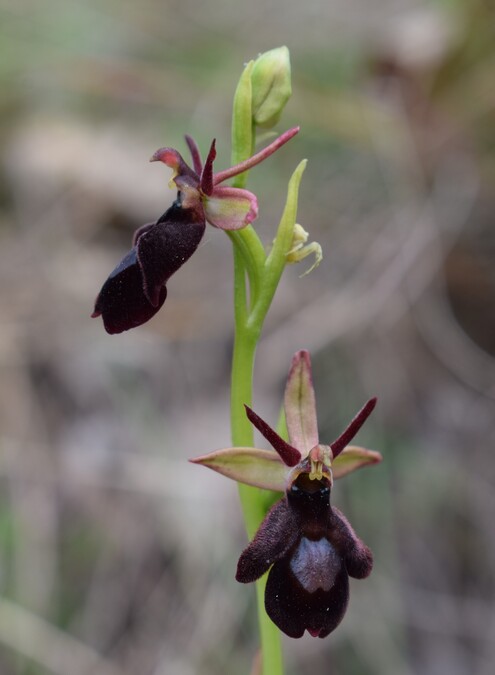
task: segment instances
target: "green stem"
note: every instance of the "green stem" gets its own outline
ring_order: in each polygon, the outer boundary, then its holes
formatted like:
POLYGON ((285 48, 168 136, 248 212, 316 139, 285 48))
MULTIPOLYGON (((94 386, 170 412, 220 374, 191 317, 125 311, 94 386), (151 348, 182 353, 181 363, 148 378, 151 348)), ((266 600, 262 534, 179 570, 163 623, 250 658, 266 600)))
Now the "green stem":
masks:
MULTIPOLYGON (((266 258, 263 246, 253 226, 249 225, 241 230, 233 231, 226 231, 234 246, 234 254, 241 253, 243 266, 247 272, 249 278, 251 297, 249 303, 251 306, 257 302, 261 287, 261 274, 266 258)), ((240 269, 240 261, 238 261, 236 267, 240 269)), ((238 304, 235 304, 236 309, 238 304)), ((244 269, 242 273, 244 276, 244 269)))
MULTIPOLYGON (((231 392, 231 425, 233 446, 254 446, 253 429, 245 414, 244 404, 252 404, 254 362, 257 345, 266 312, 255 325, 249 322, 245 257, 237 238, 232 238, 234 251, 234 286, 235 332, 232 369, 231 392)), ((283 675, 283 666, 280 634, 277 628, 268 617, 264 607, 265 576, 256 583, 256 587, 262 659, 262 675, 283 675)), ((248 536, 252 538, 266 515, 264 495, 260 489, 239 484, 239 494, 248 536)))
MULTIPOLYGON (((244 404, 252 405, 254 359, 262 327, 286 263, 286 255, 291 245, 297 211, 298 189, 306 162, 302 161, 295 170, 289 182, 286 203, 271 253, 266 259, 260 240, 252 227, 236 232, 229 233, 234 248, 234 295, 235 329, 231 389, 231 422, 233 446, 254 446, 253 429, 245 414, 244 404), (245 277, 249 278, 250 298, 245 277)), ((256 583, 261 645, 263 675, 283 675, 283 667, 280 634, 265 612, 264 603, 265 576, 256 583)), ((239 484, 239 494, 248 536, 252 538, 266 515, 267 505, 266 493, 257 488, 239 484)))

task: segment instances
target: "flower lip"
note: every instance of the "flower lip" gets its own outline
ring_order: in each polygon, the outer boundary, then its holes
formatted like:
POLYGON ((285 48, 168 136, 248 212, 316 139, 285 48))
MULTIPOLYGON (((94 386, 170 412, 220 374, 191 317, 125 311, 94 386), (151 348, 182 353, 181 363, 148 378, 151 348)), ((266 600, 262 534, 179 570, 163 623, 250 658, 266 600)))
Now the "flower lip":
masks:
POLYGON ((194 252, 202 239, 205 227, 204 219, 193 209, 184 208, 184 201, 180 194, 177 199, 155 223, 144 225, 135 232, 133 246, 111 273, 103 285, 96 299, 93 317, 102 316, 105 329, 110 334, 120 333, 145 323, 153 317, 163 304, 167 296, 166 282, 194 252))

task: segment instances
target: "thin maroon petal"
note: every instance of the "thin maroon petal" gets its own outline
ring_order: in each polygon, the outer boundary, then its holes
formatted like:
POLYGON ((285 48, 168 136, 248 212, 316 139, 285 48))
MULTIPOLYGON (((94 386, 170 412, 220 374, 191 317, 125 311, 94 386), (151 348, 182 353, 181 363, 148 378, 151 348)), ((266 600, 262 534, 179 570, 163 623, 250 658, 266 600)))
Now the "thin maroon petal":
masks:
POLYGON ((216 151, 215 146, 216 142, 215 138, 212 142, 201 176, 200 187, 204 194, 208 196, 212 194, 214 185, 213 178, 213 163, 216 157, 216 151))
POLYGON ((290 140, 299 132, 299 127, 294 127, 285 132, 266 147, 251 157, 235 166, 218 173, 214 177, 214 184, 217 185, 228 179, 240 174, 252 168, 263 161, 290 140))
POLYGON ((375 407, 378 399, 376 397, 369 400, 357 414, 342 434, 332 443, 330 445, 333 454, 333 458, 337 457, 350 442, 358 432, 375 407))
POLYGON ((138 263, 136 248, 132 248, 121 261, 107 279, 96 299, 93 317, 102 316, 105 329, 109 334, 116 334, 138 326, 150 320, 164 303, 167 293, 165 286, 159 289, 157 305, 153 306, 145 295, 143 288, 143 280, 140 267, 138 263))
POLYGON ((255 581, 265 573, 271 565, 282 557, 296 544, 299 534, 298 525, 286 500, 284 497, 274 505, 266 516, 252 541, 240 556, 237 567, 236 580, 242 583, 249 583, 255 581))
POLYGON ((273 429, 252 410, 249 406, 245 405, 246 413, 248 418, 255 427, 279 454, 282 460, 287 466, 292 467, 296 466, 301 460, 301 453, 295 448, 282 439, 273 429))
POLYGON ((155 307, 159 301, 161 289, 170 277, 184 264, 197 248, 204 234, 205 224, 192 209, 184 209, 176 201, 166 212, 153 227, 140 236, 137 245, 138 258, 143 277, 144 292, 150 303, 155 307))
POLYGON ((188 135, 185 135, 185 139, 189 149, 192 158, 193 164, 194 169, 198 176, 202 174, 202 162, 201 157, 198 146, 192 137, 188 135))

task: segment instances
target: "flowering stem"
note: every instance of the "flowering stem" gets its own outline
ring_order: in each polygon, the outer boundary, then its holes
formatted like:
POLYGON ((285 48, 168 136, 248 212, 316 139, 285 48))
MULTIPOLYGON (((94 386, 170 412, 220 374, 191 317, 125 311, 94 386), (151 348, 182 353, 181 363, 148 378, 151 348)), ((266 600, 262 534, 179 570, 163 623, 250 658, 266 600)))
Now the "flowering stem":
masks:
MULTIPOLYGON (((235 285, 244 283, 244 296, 243 300, 247 312, 247 306, 245 282, 245 273, 247 272, 249 280, 251 296, 249 304, 251 305, 255 303, 259 294, 261 281, 260 274, 266 258, 263 246, 253 226, 249 225, 241 230, 227 232, 234 246, 234 254, 239 253, 241 257, 239 261, 234 260, 235 270, 235 285), (237 279, 237 274, 242 275, 242 279, 237 279)), ((235 297, 235 307, 237 308, 239 299, 235 297)))
MULTIPOLYGON (((285 208, 272 249, 268 257, 254 228, 250 225, 240 230, 227 232, 233 244, 234 262, 234 296, 235 330, 231 382, 231 429, 233 446, 254 447, 253 428, 245 413, 244 404, 251 406, 253 394, 253 373, 256 350, 265 318, 270 306, 287 260, 287 255, 292 246, 297 207, 298 190, 305 163, 300 163, 290 180, 285 208)), ((232 123, 232 167, 214 176, 215 185, 233 177, 233 188, 245 188, 249 170, 268 157, 298 133, 299 127, 291 128, 253 156, 256 137, 256 130, 252 106, 253 96, 252 78, 255 62, 251 61, 245 67, 236 89, 234 97, 232 123)), ((282 651, 279 630, 265 613, 264 598, 267 574, 256 582, 258 614, 261 644, 261 675, 283 675, 282 651)), ((266 491, 239 483, 239 494, 248 537, 252 539, 266 515, 269 505, 266 491)), ((273 74, 269 74, 268 91, 272 86, 273 74)), ((257 78, 258 86, 267 84, 257 78)), ((285 105, 287 96, 280 105, 285 105)), ((284 55, 288 65, 288 55, 284 55)))
MULTIPOLYGON (((231 386, 231 425, 233 446, 254 446, 253 428, 245 413, 244 404, 252 406, 254 360, 264 321, 275 293, 286 263, 286 256, 291 247, 297 209, 299 184, 306 164, 304 159, 295 170, 289 182, 286 203, 271 252, 266 257, 261 243, 253 227, 229 233, 234 249, 234 296, 235 330, 231 386), (248 290, 247 279, 251 285, 248 290)), ((267 616, 264 606, 266 575, 256 583, 262 655, 262 675, 283 675, 282 655, 279 631, 267 616)), ((239 494, 248 536, 252 538, 266 515, 267 507, 266 493, 257 488, 239 484, 239 494)))
MULTIPOLYGON (((251 405, 254 362, 257 344, 263 321, 249 327, 248 319, 249 315, 247 302, 246 273, 245 259, 238 240, 233 238, 234 250, 234 284, 235 330, 231 387, 231 418, 232 440, 234 446, 254 446, 253 428, 246 416, 244 410, 244 403, 251 405)), ((256 587, 262 658, 262 675, 283 675, 283 667, 280 634, 277 628, 267 616, 264 606, 264 596, 266 580, 266 575, 256 583, 256 587)), ((239 483, 239 494, 248 536, 252 538, 265 516, 265 500, 261 490, 239 483)))

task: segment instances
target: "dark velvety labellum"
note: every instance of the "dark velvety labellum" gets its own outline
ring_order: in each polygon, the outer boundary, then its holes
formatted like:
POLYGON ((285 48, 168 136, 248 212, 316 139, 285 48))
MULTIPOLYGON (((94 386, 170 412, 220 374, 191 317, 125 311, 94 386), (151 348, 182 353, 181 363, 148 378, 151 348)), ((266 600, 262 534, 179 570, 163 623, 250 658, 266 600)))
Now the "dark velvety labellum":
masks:
POLYGON ((288 553, 296 544, 299 538, 299 525, 286 499, 281 499, 269 511, 259 528, 253 540, 243 552, 238 562, 236 580, 242 583, 251 583, 263 575, 275 561, 288 553))
POLYGON ((356 535, 348 522, 338 509, 330 507, 329 500, 330 489, 327 479, 311 481, 308 475, 302 474, 296 478, 286 497, 277 502, 268 513, 251 542, 243 552, 238 563, 236 578, 239 582, 248 583, 254 581, 269 570, 265 594, 265 607, 270 619, 289 637, 300 638, 306 629, 313 637, 325 637, 337 627, 344 617, 349 597, 349 577, 364 578, 370 574, 373 563, 372 553, 356 535))
MULTIPOLYGON (((337 627, 344 617, 348 602, 349 594, 348 575, 341 561, 339 567, 330 573, 335 578, 329 590, 318 587, 314 592, 307 591, 293 572, 292 565, 294 558, 288 556, 275 563, 269 573, 265 595, 265 605, 268 616, 284 633, 293 638, 300 638, 306 629, 314 636, 325 637, 337 627)), ((318 580, 308 581, 313 588, 319 585, 318 580)), ((320 574, 317 567, 312 569, 312 576, 320 574)), ((329 578, 321 584, 327 585, 329 578)))
POLYGON ((126 255, 112 272, 103 286, 96 300, 93 316, 102 316, 106 331, 111 334, 116 334, 140 325, 151 319, 165 301, 167 292, 164 286, 160 289, 158 305, 153 306, 144 294, 142 274, 137 259, 137 252, 134 247, 126 255))
POLYGON ((205 220, 198 220, 198 216, 190 209, 184 209, 175 203, 157 222, 154 226, 143 233, 137 241, 138 260, 142 270, 144 285, 144 291, 150 303, 155 306, 160 302, 160 290, 168 280, 190 257, 196 250, 204 234, 205 228, 205 220))
POLYGON ((182 209, 179 197, 156 223, 145 225, 138 229, 134 236, 135 245, 112 272, 103 286, 96 300, 93 317, 102 316, 105 328, 109 334, 119 333, 141 325, 153 317, 163 304, 167 296, 166 282, 197 249, 205 230, 205 222, 201 215, 191 209, 182 209))

